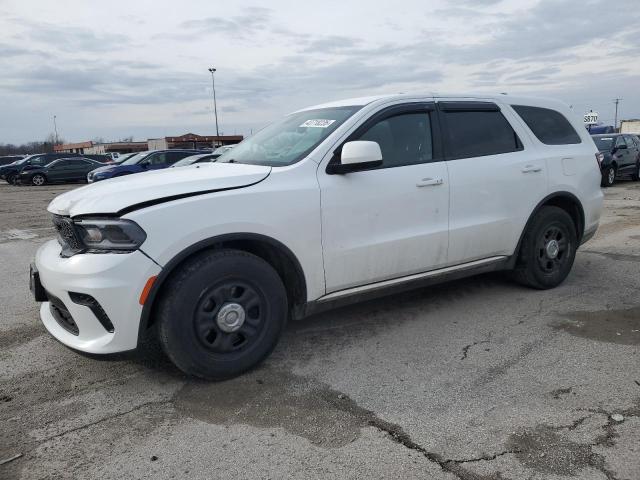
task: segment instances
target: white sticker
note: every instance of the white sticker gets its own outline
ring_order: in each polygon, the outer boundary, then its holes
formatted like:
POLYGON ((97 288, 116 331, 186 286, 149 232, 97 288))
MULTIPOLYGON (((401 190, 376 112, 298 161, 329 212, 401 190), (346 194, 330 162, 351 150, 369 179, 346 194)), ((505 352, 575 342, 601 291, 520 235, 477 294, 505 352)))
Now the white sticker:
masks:
POLYGON ((301 127, 322 128, 326 128, 336 121, 335 120, 321 119, 309 119, 299 126, 301 127))

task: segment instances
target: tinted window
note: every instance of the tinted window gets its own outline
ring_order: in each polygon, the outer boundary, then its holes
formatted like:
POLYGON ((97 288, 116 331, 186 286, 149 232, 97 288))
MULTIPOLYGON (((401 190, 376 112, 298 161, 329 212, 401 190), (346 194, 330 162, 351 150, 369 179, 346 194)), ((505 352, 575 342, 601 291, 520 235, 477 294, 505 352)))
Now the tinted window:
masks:
POLYGON ((554 110, 545 108, 526 106, 512 105, 513 108, 524 121, 538 139, 543 143, 549 145, 577 144, 581 143, 581 139, 575 130, 566 118, 560 113, 554 110))
POLYGON ((594 136, 593 139, 597 147, 601 151, 608 151, 612 150, 614 143, 614 137, 608 136, 594 136))
POLYGON ((624 137, 620 136, 618 136, 617 138, 616 136, 616 141, 615 146, 618 147, 622 146, 626 146, 626 143, 624 137))
POLYGON ((180 160, 189 156, 193 156, 195 152, 168 152, 167 155, 166 163, 171 164, 172 164, 180 160))
POLYGON ((165 152, 161 152, 159 153, 153 154, 146 158, 142 163, 146 163, 150 165, 163 165, 167 163, 167 153, 165 152))
POLYGON ((629 148, 633 148, 635 146, 635 142, 632 136, 630 135, 626 135, 625 137, 626 143, 629 148))
POLYGON ((433 159, 432 139, 430 117, 428 112, 402 114, 384 119, 371 126, 364 134, 351 140, 377 141, 381 149, 383 158, 382 168, 424 163, 433 159))
POLYGON ((499 111, 446 111, 442 113, 446 120, 446 127, 445 136, 447 140, 449 158, 465 158, 499 154, 522 150, 522 144, 509 123, 499 111))

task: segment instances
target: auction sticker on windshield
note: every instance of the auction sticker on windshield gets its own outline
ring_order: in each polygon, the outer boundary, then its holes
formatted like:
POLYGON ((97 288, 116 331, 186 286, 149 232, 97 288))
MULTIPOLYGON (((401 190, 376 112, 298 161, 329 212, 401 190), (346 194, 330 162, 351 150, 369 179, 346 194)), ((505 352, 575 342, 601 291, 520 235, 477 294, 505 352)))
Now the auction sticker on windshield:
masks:
POLYGON ((301 127, 322 128, 326 128, 336 121, 335 120, 321 119, 309 119, 299 126, 301 127))

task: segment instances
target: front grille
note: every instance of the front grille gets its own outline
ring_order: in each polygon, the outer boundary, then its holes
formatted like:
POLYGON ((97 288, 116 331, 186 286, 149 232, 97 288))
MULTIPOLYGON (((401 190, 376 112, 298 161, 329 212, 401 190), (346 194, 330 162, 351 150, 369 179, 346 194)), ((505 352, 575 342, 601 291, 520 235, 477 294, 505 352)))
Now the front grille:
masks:
POLYGON ((102 307, 95 298, 88 294, 73 292, 69 292, 69 297, 74 303, 88 307, 96 317, 106 331, 112 333, 114 332, 114 327, 111 321, 102 307))
POLYGON ((50 311, 54 318, 60 326, 73 335, 79 335, 79 330, 77 325, 70 313, 61 300, 47 292, 48 299, 50 303, 50 311))
POLYGON ((58 215, 53 215, 53 223, 56 230, 58 240, 62 247, 62 256, 70 256, 83 250, 83 244, 77 233, 71 218, 58 215))

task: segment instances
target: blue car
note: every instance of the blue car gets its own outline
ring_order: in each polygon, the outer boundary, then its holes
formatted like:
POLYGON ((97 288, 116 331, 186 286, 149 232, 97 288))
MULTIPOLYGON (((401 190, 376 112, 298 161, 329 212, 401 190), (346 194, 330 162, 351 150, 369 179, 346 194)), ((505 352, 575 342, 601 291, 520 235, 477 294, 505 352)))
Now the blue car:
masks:
POLYGON ((120 164, 109 165, 95 169, 87 174, 87 181, 91 183, 125 175, 166 168, 184 158, 192 155, 207 152, 202 150, 172 149, 170 150, 154 150, 142 152, 132 156, 120 164))

